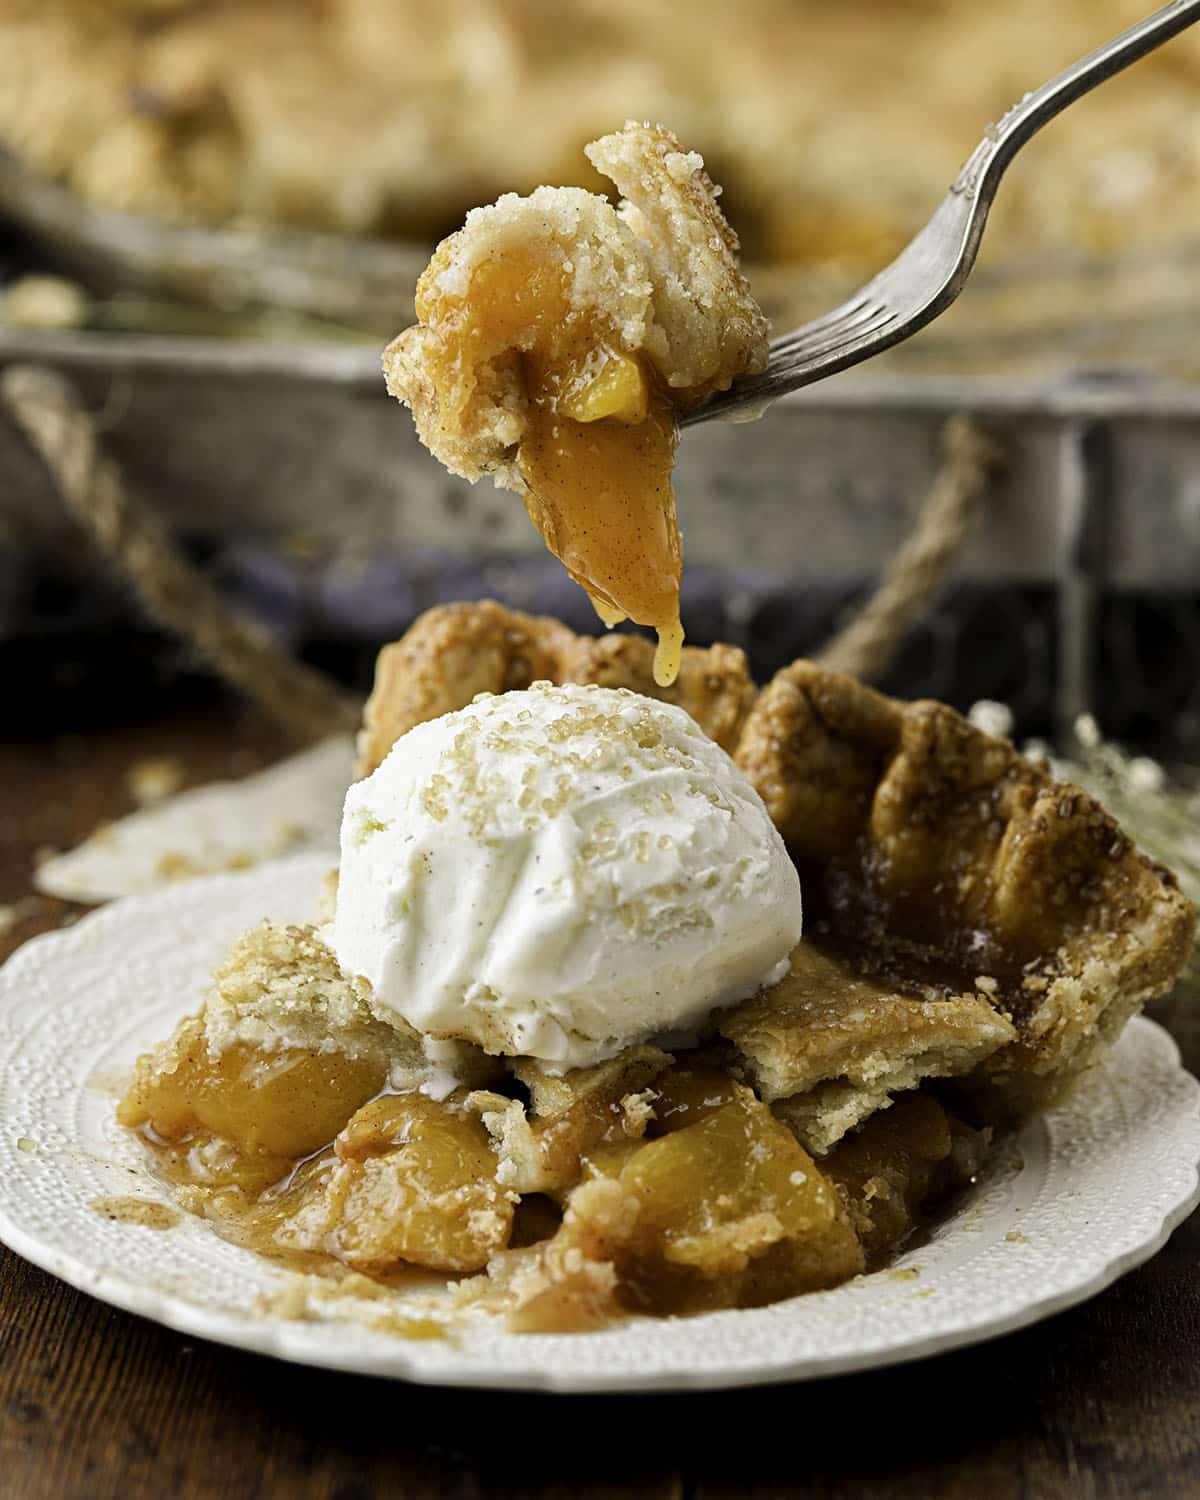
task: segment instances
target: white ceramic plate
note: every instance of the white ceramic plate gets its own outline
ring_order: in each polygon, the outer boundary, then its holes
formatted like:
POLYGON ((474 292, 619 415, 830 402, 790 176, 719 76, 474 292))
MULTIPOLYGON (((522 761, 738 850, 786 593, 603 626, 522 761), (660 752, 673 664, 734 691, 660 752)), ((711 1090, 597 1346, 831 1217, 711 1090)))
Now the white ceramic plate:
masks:
POLYGON ((301 1362, 432 1383, 577 1391, 702 1388, 806 1378, 899 1362, 1013 1330, 1092 1295, 1153 1254, 1200 1197, 1200 1085, 1183 1070, 1167 1033, 1144 1019, 1130 1025, 1110 1061, 1087 1077, 1068 1101, 1030 1126, 998 1158, 959 1212, 890 1270, 768 1308, 662 1321, 636 1320, 590 1335, 512 1335, 485 1321, 443 1340, 415 1341, 372 1327, 379 1304, 323 1296, 319 1286, 222 1241, 203 1221, 183 1214, 165 1231, 108 1218, 94 1205, 115 1198, 170 1204, 170 1193, 149 1174, 139 1144, 113 1122, 114 1096, 134 1059, 202 998, 213 967, 237 932, 259 919, 304 920, 310 915, 327 858, 306 856, 118 902, 64 932, 38 938, 17 953, 0 973, 0 1238, 26 1258, 103 1300, 188 1333, 301 1362))
POLYGON ((70 901, 96 903, 123 896, 145 894, 178 881, 185 872, 189 877, 254 866, 285 854, 323 853, 331 866, 336 863, 343 799, 353 778, 354 740, 344 734, 323 741, 239 781, 217 781, 169 797, 101 827, 76 848, 45 860, 34 873, 34 884, 41 892, 70 901))

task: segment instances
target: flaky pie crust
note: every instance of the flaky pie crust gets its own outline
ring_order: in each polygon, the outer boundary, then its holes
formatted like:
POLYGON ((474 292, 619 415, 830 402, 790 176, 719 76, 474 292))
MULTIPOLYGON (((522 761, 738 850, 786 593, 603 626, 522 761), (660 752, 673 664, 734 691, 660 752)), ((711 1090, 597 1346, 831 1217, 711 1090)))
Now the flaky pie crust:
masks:
POLYGON ((1176 981, 1196 938, 1196 913, 1172 873, 1143 855, 1098 803, 939 703, 895 701, 847 676, 798 660, 757 692, 742 652, 734 647, 687 648, 679 681, 666 690, 653 682, 651 644, 636 636, 580 637, 558 622, 483 602, 432 609, 381 655, 360 741, 359 772, 366 775, 411 726, 463 706, 477 693, 524 688, 537 679, 622 686, 682 706, 729 752, 756 787, 802 870, 807 930, 787 980, 718 1017, 716 1043, 812 1150, 824 1151, 847 1129, 925 1077, 949 1077, 986 1118, 1011 1118, 1047 1103, 1112 1043, 1130 1016, 1176 981))

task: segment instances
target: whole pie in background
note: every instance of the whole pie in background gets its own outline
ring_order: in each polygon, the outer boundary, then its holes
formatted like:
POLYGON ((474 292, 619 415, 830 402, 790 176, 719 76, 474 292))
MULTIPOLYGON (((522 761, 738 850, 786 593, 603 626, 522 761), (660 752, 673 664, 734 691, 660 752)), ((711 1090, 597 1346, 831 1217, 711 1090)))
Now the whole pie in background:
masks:
MULTIPOLYGON (((972 141, 1031 87, 1145 13, 1137 0, 1011 0, 1004 8, 976 0, 931 5, 927 0, 750 0, 737 6, 693 6, 683 20, 674 7, 613 0, 547 4, 542 0, 445 0, 435 9, 407 0, 0 0, 0 144, 95 204, 173 220, 308 226, 432 242, 456 227, 472 204, 550 181, 598 187, 579 156, 583 145, 622 118, 667 119, 712 162, 755 262, 841 263, 874 270, 901 249, 940 198, 972 141)), ((1099 253, 1191 237, 1198 171, 1193 122, 1200 45, 1185 36, 1106 88, 1103 104, 1084 101, 1037 146, 1042 168, 1012 176, 989 236, 1012 257, 1080 247, 1099 253)))

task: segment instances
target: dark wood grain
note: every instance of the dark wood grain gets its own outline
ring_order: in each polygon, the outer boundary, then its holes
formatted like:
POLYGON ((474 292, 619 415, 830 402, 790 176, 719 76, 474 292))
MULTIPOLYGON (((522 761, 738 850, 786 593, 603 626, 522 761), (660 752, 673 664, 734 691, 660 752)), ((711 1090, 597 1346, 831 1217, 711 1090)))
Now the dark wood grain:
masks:
MULTIPOLYGON (((1191 1219, 1157 1258, 1088 1304, 1019 1334, 913 1366, 815 1384, 687 1397, 555 1398, 423 1389, 305 1369, 198 1342, 110 1309, 0 1250, 0 1495, 6 1500, 310 1500, 613 1500, 780 1500, 789 1495, 838 1500, 1082 1500, 1200 1496, 1200 1218, 1191 1219)), ((131 805, 124 778, 131 764, 148 755, 178 755, 193 782, 246 771, 278 754, 283 745, 266 725, 226 702, 176 707, 168 717, 90 736, 0 743, 0 903, 17 906, 19 920, 0 940, 0 955, 26 937, 77 915, 80 909, 31 896, 32 861, 41 845, 66 846, 131 805)), ((1190 1066, 1200 1065, 1200 1018, 1169 1002, 1156 1013, 1177 1035, 1190 1066)))

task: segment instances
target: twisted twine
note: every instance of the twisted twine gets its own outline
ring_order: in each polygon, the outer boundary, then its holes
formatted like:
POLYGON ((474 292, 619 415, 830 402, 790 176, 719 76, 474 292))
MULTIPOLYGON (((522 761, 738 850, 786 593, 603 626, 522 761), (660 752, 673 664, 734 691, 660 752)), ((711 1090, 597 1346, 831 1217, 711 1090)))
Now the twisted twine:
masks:
POLYGON ((907 628, 920 616, 968 533, 991 470, 998 466, 1002 456, 998 444, 964 415, 949 418, 942 431, 943 462, 917 518, 914 529, 885 570, 875 592, 816 656, 822 666, 867 679, 877 678, 890 662, 907 628))
POLYGON ((302 743, 357 726, 361 708, 322 673, 296 661, 280 649, 262 629, 232 610, 214 586, 182 556, 150 510, 128 492, 118 465, 100 450, 94 423, 65 378, 42 366, 14 365, 0 374, 0 398, 46 465, 64 501, 126 573, 152 616, 193 645, 220 676, 261 706, 291 736, 302 743))

